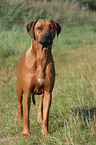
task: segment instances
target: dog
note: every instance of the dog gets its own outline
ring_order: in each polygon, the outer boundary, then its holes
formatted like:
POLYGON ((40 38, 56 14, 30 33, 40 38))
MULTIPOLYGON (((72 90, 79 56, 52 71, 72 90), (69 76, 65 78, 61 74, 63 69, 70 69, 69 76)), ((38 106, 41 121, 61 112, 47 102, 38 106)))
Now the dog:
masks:
POLYGON ((33 21, 26 25, 27 32, 28 32, 32 39, 32 43, 29 49, 28 49, 21 55, 17 68, 17 87, 18 113, 18 120, 20 124, 22 121, 22 115, 23 117, 23 131, 22 136, 30 135, 29 115, 30 109, 31 95, 32 97, 33 102, 35 105, 35 95, 40 95, 40 104, 38 110, 38 118, 37 122, 42 123, 42 134, 47 135, 48 133, 48 125, 49 111, 51 103, 52 97, 52 91, 54 86, 55 78, 55 70, 53 58, 51 50, 52 50, 52 46, 53 40, 57 32, 57 36, 60 34, 61 30, 61 24, 49 19, 40 19, 33 21), (22 108, 23 105, 23 110, 22 108), (23 116, 22 114, 23 111, 23 116))

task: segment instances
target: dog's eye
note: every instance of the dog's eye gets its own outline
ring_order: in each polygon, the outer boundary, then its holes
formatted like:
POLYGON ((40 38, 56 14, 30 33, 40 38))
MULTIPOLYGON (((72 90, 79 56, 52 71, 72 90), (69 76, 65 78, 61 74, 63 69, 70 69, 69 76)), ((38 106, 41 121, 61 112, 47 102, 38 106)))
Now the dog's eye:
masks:
POLYGON ((44 29, 41 27, 36 28, 41 31, 44 29))

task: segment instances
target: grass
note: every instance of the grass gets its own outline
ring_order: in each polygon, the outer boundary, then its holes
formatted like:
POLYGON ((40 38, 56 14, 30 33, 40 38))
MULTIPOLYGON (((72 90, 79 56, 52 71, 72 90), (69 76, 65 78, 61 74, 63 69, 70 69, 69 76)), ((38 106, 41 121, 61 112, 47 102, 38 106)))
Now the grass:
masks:
POLYGON ((16 75, 16 70, 17 64, 19 60, 19 56, 24 50, 30 46, 31 40, 27 33, 25 29, 14 26, 12 30, 8 31, 2 30, 0 36, 0 81, 0 144, 10 144, 8 145, 14 144, 18 145, 25 144, 58 144, 62 145, 63 144, 67 145, 86 144, 91 145, 89 144, 95 145, 96 143, 96 82, 96 43, 95 45, 96 37, 96 28, 92 25, 87 24, 85 25, 80 25, 70 26, 64 25, 59 39, 55 38, 53 46, 53 53, 55 62, 56 70, 56 80, 53 95, 52 105, 50 111, 49 126, 49 130, 50 136, 46 137, 42 137, 41 132, 41 125, 37 124, 37 111, 39 104, 40 97, 36 95, 36 101, 38 103, 34 106, 31 105, 30 121, 31 125, 31 137, 21 137, 23 126, 18 124, 17 104, 16 91, 16 82, 17 84, 16 75))
POLYGON ((79 145, 95 145, 96 143, 96 78, 96 12, 91 12, 85 8, 85 10, 81 10, 76 4, 69 2, 65 3, 61 0, 61 3, 58 1, 50 3, 48 2, 35 1, 28 0, 28 3, 23 0, 21 1, 15 0, 0 0, 0 7, 3 7, 0 10, 0 145, 13 144, 19 145, 26 144, 30 145, 33 144, 42 144, 79 145), (24 26, 28 22, 38 18, 51 18, 57 21, 62 23, 62 32, 59 38, 55 38, 53 45, 53 52, 56 70, 56 79, 55 86, 53 94, 52 105, 50 110, 49 127, 49 132, 50 136, 46 137, 46 138, 41 135, 41 125, 37 124, 37 112, 39 104, 40 97, 36 95, 36 100, 37 104, 35 106, 31 105, 30 121, 31 135, 30 137, 22 137, 23 125, 18 124, 17 104, 16 91, 16 85, 17 81, 16 76, 16 70, 20 55, 25 50, 30 46, 31 42, 30 35, 29 37, 24 26))
POLYGON ((11 30, 14 25, 17 25, 22 27, 25 23, 26 24, 32 20, 38 19, 41 18, 46 18, 53 19, 58 22, 66 24, 84 24, 88 23, 92 24, 96 24, 96 14, 95 12, 91 12, 88 10, 88 6, 84 6, 86 7, 83 9, 80 8, 80 5, 77 5, 76 1, 73 2, 73 0, 62 0, 58 1, 58 0, 50 2, 48 2, 45 0, 24 0, 18 1, 20 0, 0 0, 0 28, 3 29, 9 29, 11 30))
MULTIPOLYGON (((63 23, 62 28, 62 32, 59 39, 57 38, 55 38, 53 46, 53 49, 54 53, 58 51, 74 49, 82 46, 86 46, 87 44, 91 44, 95 43, 96 39, 96 29, 95 25, 90 24, 78 25, 64 25, 63 23)), ((27 32, 25 26, 21 27, 19 27, 15 25, 12 29, 13 30, 4 30, 0 29, 1 30, 0 37, 0 63, 6 59, 4 58, 8 58, 10 55, 12 56, 21 54, 23 51, 31 45, 31 41, 30 37, 27 32)))

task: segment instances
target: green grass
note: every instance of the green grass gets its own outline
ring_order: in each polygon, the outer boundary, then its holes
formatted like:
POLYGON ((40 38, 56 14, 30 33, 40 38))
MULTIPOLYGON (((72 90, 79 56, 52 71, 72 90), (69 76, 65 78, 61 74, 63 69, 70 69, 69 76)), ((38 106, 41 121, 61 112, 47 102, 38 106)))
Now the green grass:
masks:
MULTIPOLYGON (((87 44, 92 44, 96 42, 96 29, 95 25, 88 24, 80 25, 64 25, 63 23, 62 28, 62 32, 59 38, 55 38, 53 45, 53 49, 54 53, 58 51, 74 49, 79 47, 89 45, 87 44)), ((1 30, 0 37, 0 63, 6 59, 4 58, 8 58, 10 55, 12 56, 20 54, 25 50, 31 45, 31 41, 30 37, 27 32, 26 29, 26 27, 19 27, 15 26, 11 29, 13 30, 4 30, 0 29, 1 30)))
POLYGON ((41 125, 37 124, 37 112, 39 104, 40 97, 36 96, 37 105, 31 107, 30 117, 31 135, 30 137, 22 137, 23 125, 18 124, 17 104, 16 91, 16 82, 17 84, 16 75, 16 69, 20 54, 26 49, 30 46, 31 42, 30 36, 29 36, 24 28, 15 27, 9 31, 2 30, 0 36, 0 64, 1 62, 0 69, 0 144, 7 144, 11 145, 16 144, 20 145, 25 144, 63 144, 67 145, 82 144, 95 145, 96 143, 96 82, 96 43, 95 45, 96 37, 96 28, 92 25, 85 24, 87 25, 69 26, 64 25, 61 33, 60 38, 55 38, 53 46, 53 53, 55 62, 56 70, 56 80, 53 95, 52 105, 50 110, 49 127, 49 132, 50 136, 46 137, 42 137, 41 132, 41 125))
POLYGON ((95 12, 91 12, 89 11, 87 6, 86 5, 85 9, 81 9, 80 6, 75 3, 75 0, 73 3, 73 0, 62 0, 58 1, 58 0, 55 1, 55 0, 51 2, 47 2, 46 0, 26 0, 9 0, 0 0, 0 28, 5 29, 9 29, 11 30, 14 25, 14 24, 22 27, 23 26, 29 22, 36 19, 43 18, 43 19, 47 18, 52 19, 58 22, 66 24, 85 24, 87 23, 94 24, 92 23, 96 24, 96 14, 95 12))

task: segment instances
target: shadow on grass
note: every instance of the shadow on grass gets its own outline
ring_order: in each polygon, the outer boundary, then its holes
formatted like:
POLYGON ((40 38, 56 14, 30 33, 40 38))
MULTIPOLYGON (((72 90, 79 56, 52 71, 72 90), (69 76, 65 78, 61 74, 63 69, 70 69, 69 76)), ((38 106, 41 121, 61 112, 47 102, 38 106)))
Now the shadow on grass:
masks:
POLYGON ((70 110, 75 114, 73 115, 79 115, 79 116, 85 123, 86 119, 86 117, 89 122, 91 118, 93 120, 94 120, 95 123, 96 110, 96 108, 94 107, 91 108, 86 109, 82 108, 75 108, 70 110))
POLYGON ((58 113, 54 113, 50 115, 50 127, 48 127, 52 129, 49 129, 50 134, 54 134, 53 133, 61 130, 66 126, 70 124, 70 119, 73 119, 70 117, 75 116, 73 117, 77 116, 79 117, 76 117, 76 119, 77 121, 77 118, 81 120, 78 120, 80 124, 79 124, 81 127, 83 129, 89 126, 90 121, 91 122, 95 125, 96 125, 95 123, 96 121, 96 108, 94 107, 86 109, 84 108, 73 108, 67 112, 61 112, 60 115, 58 111, 58 113))

